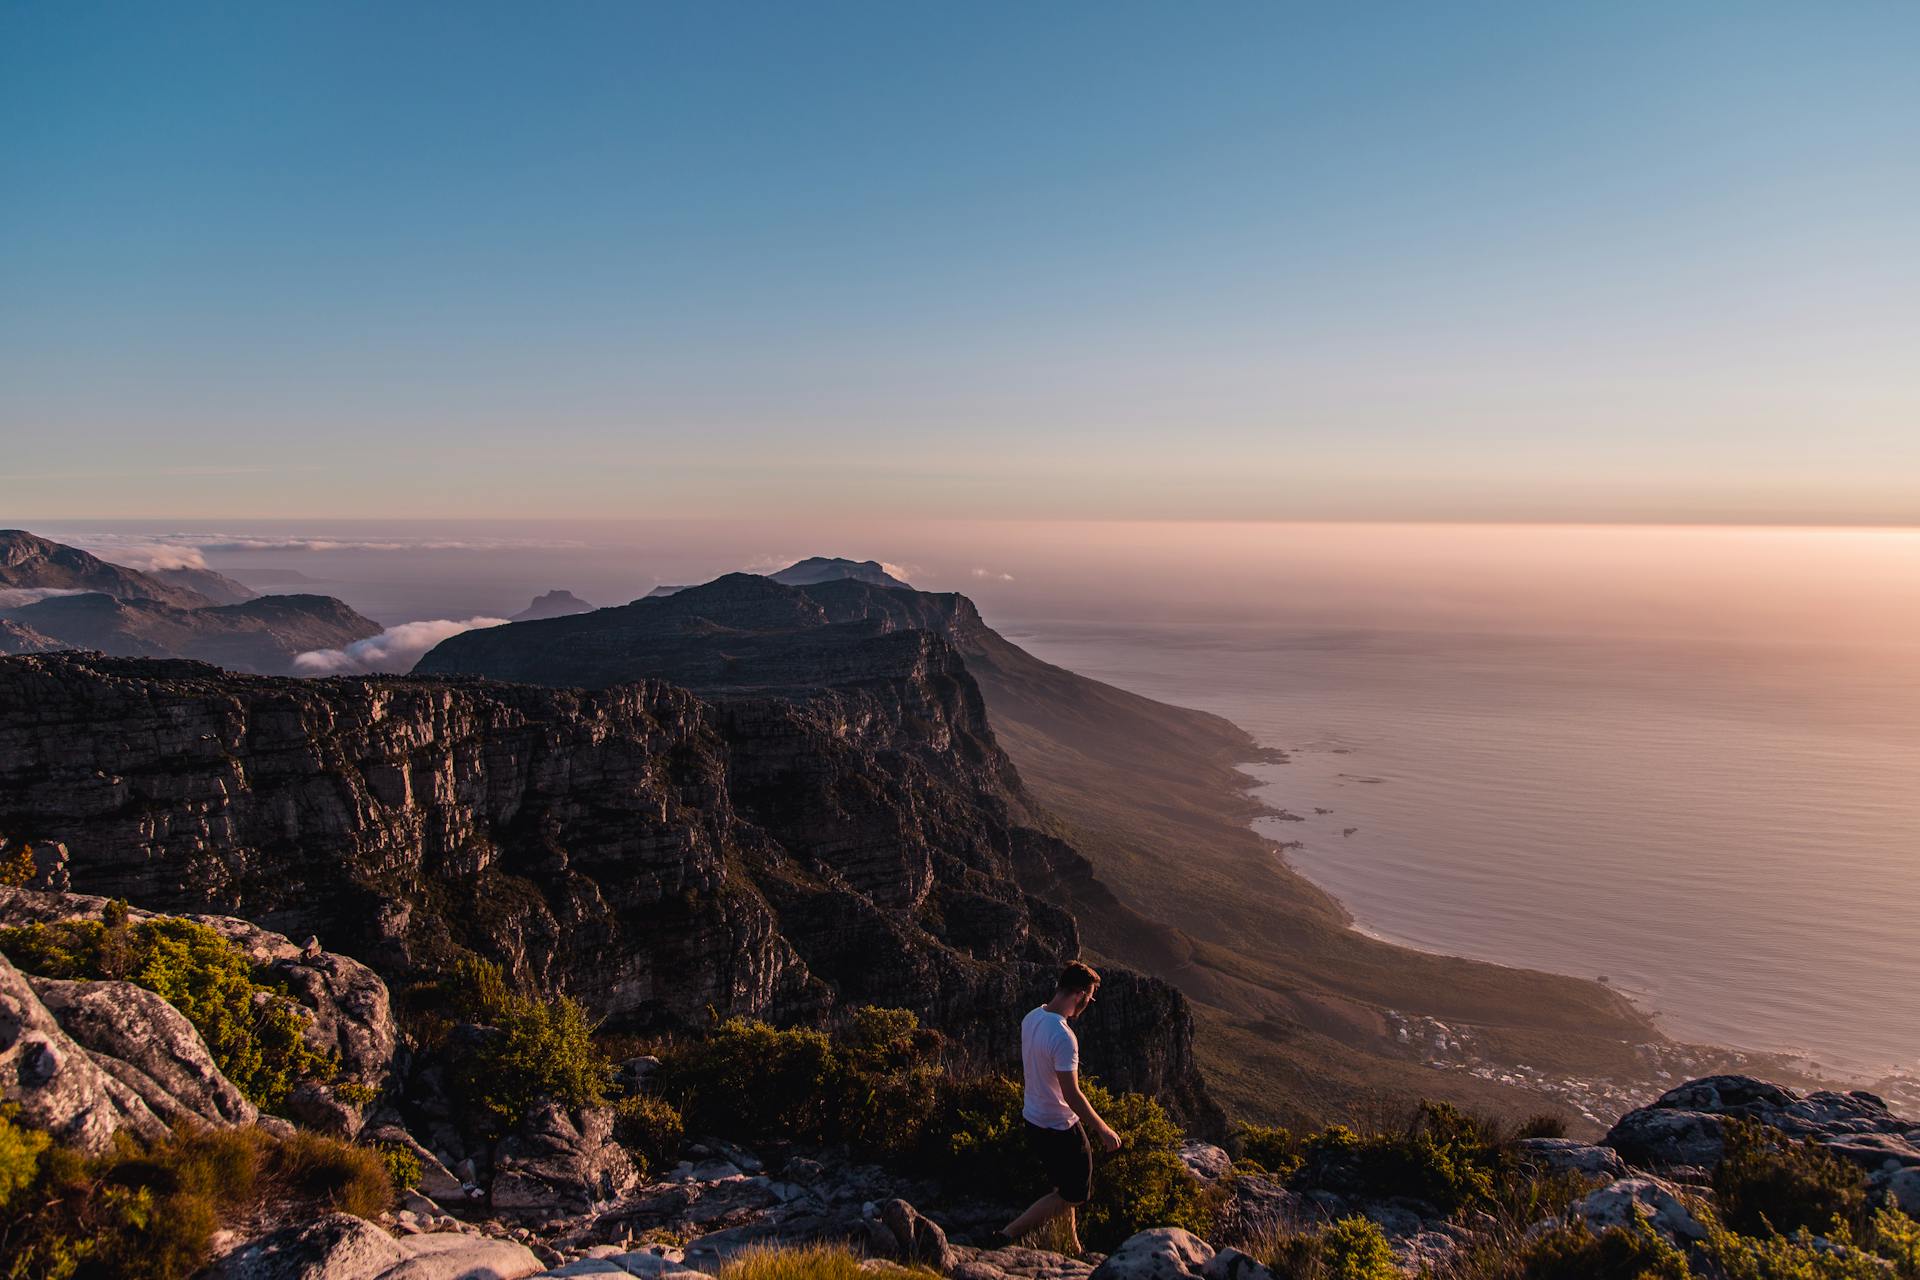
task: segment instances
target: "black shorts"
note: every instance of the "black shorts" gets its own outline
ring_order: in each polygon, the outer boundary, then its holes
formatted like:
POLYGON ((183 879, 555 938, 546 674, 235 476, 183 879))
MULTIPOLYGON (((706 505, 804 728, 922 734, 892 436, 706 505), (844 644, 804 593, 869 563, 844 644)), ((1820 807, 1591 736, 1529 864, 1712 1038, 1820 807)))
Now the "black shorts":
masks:
POLYGON ((1050 1186, 1069 1204, 1083 1204, 1091 1197, 1092 1155, 1082 1124, 1076 1123, 1064 1130, 1050 1129, 1024 1121, 1029 1145, 1045 1171, 1050 1186))

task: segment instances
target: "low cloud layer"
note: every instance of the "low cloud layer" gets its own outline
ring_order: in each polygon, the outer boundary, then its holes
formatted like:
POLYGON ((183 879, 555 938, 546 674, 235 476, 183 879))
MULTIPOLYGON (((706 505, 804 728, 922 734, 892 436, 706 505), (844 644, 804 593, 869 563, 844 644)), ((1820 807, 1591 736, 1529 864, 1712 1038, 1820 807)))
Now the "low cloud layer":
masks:
POLYGON ((110 548, 110 554, 99 550, 97 543, 95 550, 115 564, 143 572, 183 569, 204 570, 209 568, 200 548, 192 545, 159 542, 129 544, 110 548))
POLYGON ((294 657, 293 666, 298 674, 318 676, 379 673, 406 673, 428 651, 445 639, 469 630, 503 625, 509 620, 495 617, 475 617, 464 620, 437 619, 410 622, 391 627, 376 636, 355 642, 343 648, 325 649, 304 652, 294 657))
POLYGON ((1008 582, 1014 581, 1013 575, 981 567, 975 567, 970 572, 972 577, 977 579, 1008 582))

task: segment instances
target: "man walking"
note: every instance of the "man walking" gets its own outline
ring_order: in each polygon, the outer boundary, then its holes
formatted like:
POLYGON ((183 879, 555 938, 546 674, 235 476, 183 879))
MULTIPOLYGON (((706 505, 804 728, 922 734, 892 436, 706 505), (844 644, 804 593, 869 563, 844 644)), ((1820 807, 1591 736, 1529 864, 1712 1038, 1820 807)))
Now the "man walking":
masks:
POLYGON ((1078 1085, 1078 1041, 1069 1023, 1093 1003, 1101 978, 1085 963, 1074 962, 1064 967, 1050 1000, 1028 1013, 1022 1023, 1025 1131, 1030 1145, 1045 1171, 1051 1190, 1003 1230, 1009 1240, 1017 1240, 1054 1218, 1064 1215, 1073 1253, 1080 1253, 1075 1210, 1090 1197, 1092 1164, 1088 1133, 1107 1153, 1118 1149, 1122 1139, 1097 1113, 1078 1085))

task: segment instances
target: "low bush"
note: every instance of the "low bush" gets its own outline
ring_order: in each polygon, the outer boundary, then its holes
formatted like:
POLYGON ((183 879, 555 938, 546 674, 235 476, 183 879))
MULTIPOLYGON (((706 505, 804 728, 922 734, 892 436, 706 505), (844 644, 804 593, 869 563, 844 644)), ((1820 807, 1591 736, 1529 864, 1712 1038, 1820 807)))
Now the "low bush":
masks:
POLYGON ((13 1123, 19 1109, 15 1104, 0 1105, 0 1211, 5 1211, 17 1195, 33 1184, 38 1176, 41 1158, 51 1144, 48 1136, 42 1131, 20 1127, 13 1123))
POLYGON ((1082 1239, 1090 1248, 1107 1251, 1141 1229, 1164 1226, 1180 1227, 1204 1237, 1212 1227, 1211 1206, 1200 1185, 1177 1154, 1183 1136, 1157 1102, 1141 1093, 1114 1094, 1091 1080, 1083 1088, 1095 1109, 1123 1138, 1119 1151, 1096 1159, 1095 1193, 1081 1216, 1082 1239))
POLYGON ((1790 1234, 1803 1228, 1819 1234, 1829 1234, 1838 1222, 1850 1228, 1862 1226, 1867 1206, 1866 1177, 1853 1165, 1814 1144, 1796 1141, 1772 1128, 1734 1119, 1725 1128, 1726 1153, 1714 1173, 1713 1181, 1720 1212, 1728 1228, 1747 1235, 1790 1234))
POLYGON ((1710 1222, 1702 1253, 1707 1262, 1705 1269, 1718 1280, 1887 1280, 1892 1273, 1886 1261, 1844 1242, 1816 1243, 1805 1231, 1794 1237, 1771 1233, 1763 1238, 1737 1233, 1718 1222, 1710 1222))
POLYGON ((682 1116, 670 1102, 654 1094, 641 1094, 619 1100, 614 1106, 614 1137, 629 1153, 644 1174, 664 1168, 671 1164, 684 1140, 685 1128, 682 1116))
POLYGON ((63 979, 123 979, 154 992, 180 1011, 201 1035, 216 1065, 253 1103, 269 1111, 280 1111, 293 1087, 305 1079, 329 1079, 337 1067, 333 1060, 311 1049, 305 1039, 306 1011, 283 993, 258 980, 248 955, 213 929, 185 919, 162 917, 130 924, 123 904, 114 904, 104 921, 78 920, 0 928, 0 946, 19 968, 32 974, 63 979))
POLYGON ((1302 1142, 1295 1134, 1284 1128, 1242 1123, 1233 1135, 1230 1148, 1236 1159, 1262 1172, 1281 1178, 1289 1177, 1298 1170, 1302 1162, 1302 1142))
POLYGON ((1334 1126, 1305 1141, 1301 1163, 1292 1181, 1302 1189, 1320 1189, 1368 1199, 1403 1197, 1423 1201, 1448 1215, 1470 1204, 1486 1204, 1494 1201, 1494 1177, 1504 1164, 1495 1140, 1483 1124, 1447 1103, 1424 1102, 1404 1133, 1361 1135, 1343 1126, 1334 1126))
POLYGON ((374 1149, 387 1172, 393 1190, 397 1192, 418 1186, 424 1174, 424 1168, 417 1154, 411 1149, 397 1143, 377 1144, 374 1149))
POLYGON ((1548 1230, 1521 1246, 1508 1273, 1518 1280, 1688 1280, 1690 1270, 1686 1256, 1642 1221, 1633 1227, 1615 1227, 1596 1233, 1581 1222, 1548 1230))
POLYGON ((827 1034, 811 1029, 781 1029, 747 1018, 731 1018, 717 1025, 705 1038, 680 1045, 665 1059, 655 1078, 660 1093, 677 1104, 686 1121, 698 1132, 724 1133, 745 1138, 770 1137, 821 1139, 830 1135, 830 1122, 843 1112, 838 1095, 843 1067, 827 1034))
POLYGON ((517 1124, 538 1101, 547 1097, 571 1108, 605 1104, 612 1067, 593 1041, 593 1026, 583 1006, 568 996, 547 999, 518 995, 509 989, 500 966, 469 956, 442 985, 448 1004, 462 1015, 491 1028, 454 1066, 454 1087, 482 1118, 482 1127, 497 1134, 517 1124))
POLYGON ((38 873, 37 863, 30 845, 22 844, 18 851, 7 853, 5 842, 0 842, 0 887, 24 888, 33 882, 38 873))
POLYGON ((1252 1254, 1267 1264, 1281 1280, 1403 1280, 1390 1246, 1379 1226, 1365 1217, 1352 1216, 1309 1231, 1279 1233, 1251 1244, 1252 1254))

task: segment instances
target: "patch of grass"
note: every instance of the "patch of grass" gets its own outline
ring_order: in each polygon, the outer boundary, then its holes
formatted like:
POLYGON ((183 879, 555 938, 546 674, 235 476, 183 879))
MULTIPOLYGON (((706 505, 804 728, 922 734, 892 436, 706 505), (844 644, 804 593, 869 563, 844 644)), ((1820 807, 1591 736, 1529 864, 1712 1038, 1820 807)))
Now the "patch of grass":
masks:
POLYGON ((324 1206, 361 1217, 376 1217, 392 1205, 395 1191, 386 1160, 377 1149, 354 1145, 307 1131, 298 1131, 290 1138, 271 1147, 265 1171, 281 1191, 299 1202, 324 1206))
POLYGON ((0 928, 0 946, 21 970, 41 976, 82 980, 120 979, 151 990, 179 1010, 201 1035, 216 1065, 257 1107, 280 1112, 290 1091, 303 1079, 329 1080, 338 1064, 309 1047, 305 1039, 306 1010, 283 993, 258 980, 248 955, 214 930, 191 921, 167 916, 131 923, 124 904, 111 904, 104 921, 76 920, 0 928))
POLYGON ((15 1104, 0 1105, 0 1211, 5 1211, 15 1198, 35 1181, 39 1173, 41 1158, 51 1144, 45 1132, 16 1126, 13 1121, 19 1109, 15 1104))
POLYGON ((1691 1273, 1685 1254, 1661 1237, 1644 1221, 1631 1226, 1611 1228, 1597 1233, 1579 1223, 1546 1231, 1522 1247, 1515 1259, 1512 1274, 1522 1280, 1687 1280, 1691 1273))
POLYGON ((797 1247, 748 1249, 733 1256, 717 1273, 717 1280, 872 1280, 876 1277, 896 1277, 900 1280, 932 1280, 940 1274, 923 1266, 906 1267, 884 1262, 863 1264, 863 1259, 845 1246, 815 1244, 797 1247))

